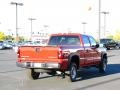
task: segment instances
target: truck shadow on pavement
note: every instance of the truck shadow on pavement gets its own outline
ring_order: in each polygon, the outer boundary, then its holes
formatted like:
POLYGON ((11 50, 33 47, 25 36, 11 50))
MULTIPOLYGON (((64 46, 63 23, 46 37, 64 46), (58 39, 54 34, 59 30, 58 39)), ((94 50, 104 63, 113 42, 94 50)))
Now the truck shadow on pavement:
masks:
MULTIPOLYGON (((78 72, 77 80, 75 81, 80 81, 84 80, 89 79, 100 77, 101 77, 114 74, 120 73, 120 64, 108 64, 107 66, 106 73, 102 74, 103 73, 99 73, 99 70, 95 68, 86 69, 79 71, 78 72)), ((43 77, 39 77, 39 79, 43 79, 47 78, 54 77, 54 76, 49 75, 44 76, 43 74, 43 77)), ((55 74, 55 77, 58 76, 56 77, 60 77, 60 76, 58 73, 56 76, 55 74)), ((69 75, 67 72, 66 75, 67 76, 69 77, 69 75)))
POLYGON ((99 77, 110 75, 120 73, 120 64, 108 64, 106 71, 106 73, 102 74, 103 73, 99 73, 99 70, 94 68, 88 69, 82 70, 84 71, 79 71, 78 73, 78 77, 76 78, 79 78, 77 81, 89 79, 99 77))

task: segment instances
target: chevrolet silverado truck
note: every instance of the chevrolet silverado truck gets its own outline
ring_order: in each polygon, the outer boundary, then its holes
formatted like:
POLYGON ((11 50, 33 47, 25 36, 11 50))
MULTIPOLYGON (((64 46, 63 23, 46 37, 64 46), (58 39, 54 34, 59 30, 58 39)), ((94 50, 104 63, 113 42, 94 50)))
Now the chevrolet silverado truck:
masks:
POLYGON ((107 54, 103 49, 103 51, 99 49, 99 44, 97 44, 95 40, 92 36, 80 34, 78 33, 66 33, 62 34, 52 34, 50 37, 46 46, 21 46, 18 48, 17 55, 18 57, 17 62, 17 66, 24 68, 27 68, 29 71, 29 76, 33 79, 38 79, 41 72, 46 72, 51 75, 56 75, 57 70, 58 71, 61 72, 61 73, 64 78, 66 74, 65 73, 67 72, 70 78, 70 82, 71 80, 72 82, 76 81, 78 73, 78 70, 82 68, 94 67, 98 68, 99 72, 104 73, 105 73, 107 64, 107 54))

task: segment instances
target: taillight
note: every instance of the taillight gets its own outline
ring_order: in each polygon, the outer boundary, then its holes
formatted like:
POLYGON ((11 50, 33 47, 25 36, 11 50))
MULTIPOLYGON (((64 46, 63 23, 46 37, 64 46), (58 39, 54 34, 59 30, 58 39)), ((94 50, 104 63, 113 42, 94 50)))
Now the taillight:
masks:
POLYGON ((20 49, 18 47, 17 53, 17 57, 20 58, 20 49))
POLYGON ((58 58, 61 59, 63 58, 62 51, 62 49, 60 47, 58 53, 58 58))
POLYGON ((59 47, 58 58, 60 59, 64 59, 68 58, 68 57, 70 53, 70 51, 68 50, 63 50, 60 48, 59 47))

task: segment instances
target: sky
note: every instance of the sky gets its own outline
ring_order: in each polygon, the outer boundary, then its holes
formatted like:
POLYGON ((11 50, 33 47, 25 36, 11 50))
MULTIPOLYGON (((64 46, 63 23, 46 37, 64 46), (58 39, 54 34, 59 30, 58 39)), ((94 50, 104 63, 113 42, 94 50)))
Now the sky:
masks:
MULTIPOLYGON (((98 36, 98 25, 99 20, 98 18, 99 12, 98 14, 99 6, 98 8, 99 2, 99 0, 0 0, 0 31, 4 32, 7 34, 15 34, 16 22, 16 11, 15 5, 12 5, 9 3, 14 2, 22 3, 25 5, 21 6, 18 6, 18 31, 19 35, 24 36, 28 36, 30 35, 31 25, 29 18, 33 18, 37 20, 33 20, 33 32, 40 32, 42 31, 50 33, 64 33, 68 32, 79 33, 84 33, 92 35, 97 38, 98 36), (87 24, 82 24, 84 22, 87 24), (47 26, 46 28, 43 26, 47 26)), ((101 12, 105 11, 110 13, 106 15, 106 35, 110 34, 114 34, 117 30, 120 30, 120 20, 119 15, 120 17, 120 10, 119 12, 120 4, 119 6, 120 1, 118 0, 101 0, 101 12)), ((101 13, 101 37, 104 37, 104 14, 101 13)))

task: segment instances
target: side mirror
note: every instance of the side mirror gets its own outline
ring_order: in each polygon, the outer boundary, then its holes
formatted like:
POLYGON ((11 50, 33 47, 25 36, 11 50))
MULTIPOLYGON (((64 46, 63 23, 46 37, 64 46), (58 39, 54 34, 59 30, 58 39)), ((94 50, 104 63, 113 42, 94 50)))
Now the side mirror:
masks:
POLYGON ((92 45, 92 48, 98 48, 99 46, 99 44, 95 44, 97 45, 92 45))
POLYGON ((99 44, 96 44, 96 48, 99 48, 99 44))

